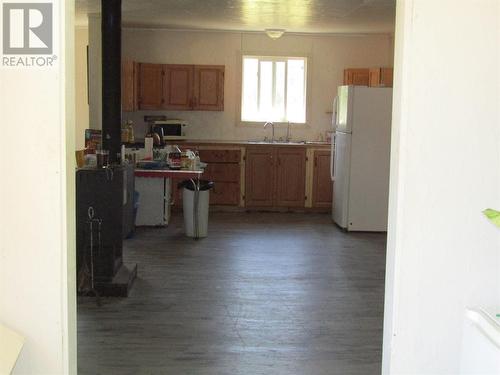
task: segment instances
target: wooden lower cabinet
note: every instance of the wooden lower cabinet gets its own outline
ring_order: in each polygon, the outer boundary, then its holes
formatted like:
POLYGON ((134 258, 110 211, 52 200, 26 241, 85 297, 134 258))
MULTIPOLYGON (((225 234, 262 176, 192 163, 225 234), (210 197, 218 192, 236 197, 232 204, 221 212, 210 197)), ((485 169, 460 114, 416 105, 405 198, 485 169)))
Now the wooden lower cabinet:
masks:
POLYGON ((305 166, 306 156, 305 149, 301 148, 271 147, 257 147, 255 148, 247 148, 246 157, 246 180, 245 197, 246 207, 304 207, 305 201, 305 166))
MULTIPOLYGON (((223 164, 233 163, 235 164, 240 163, 241 155, 241 150, 229 149, 202 149, 198 150, 201 161, 211 164, 218 163, 225 163, 223 164)), ((191 149, 197 149, 195 147, 191 149)))
MULTIPOLYGON (((233 206, 238 206, 240 202, 241 188, 240 189, 241 167, 241 150, 209 149, 201 149, 194 143, 189 145, 182 145, 182 149, 198 150, 201 161, 206 162, 207 166, 200 179, 214 181, 214 187, 210 192, 210 205, 233 206)), ((174 189, 175 206, 182 206, 182 189, 174 189)))
POLYGON ((215 182, 226 182, 239 183, 240 177, 240 167, 239 163, 208 163, 202 178, 211 180, 215 182))
POLYGON ((245 178, 245 201, 247 207, 272 207, 274 203, 275 169, 274 165, 275 151, 272 147, 266 147, 260 146, 253 148, 246 148, 246 155, 245 178))
POLYGON ((218 181, 220 182, 215 182, 214 187, 210 193, 210 204, 215 205, 224 205, 235 206, 239 205, 240 197, 240 184, 233 182, 222 182, 218 181))
POLYGON ((328 150, 315 150, 314 153, 313 179, 312 202, 312 207, 331 207, 333 196, 333 185, 330 174, 331 152, 328 150))
MULTIPOLYGON (((306 147, 262 145, 246 146, 245 163, 242 163, 242 149, 237 147, 207 146, 196 144, 184 144, 180 148, 199 151, 200 159, 208 164, 201 179, 214 181, 215 185, 210 194, 210 205, 238 207, 243 201, 246 208, 278 209, 289 208, 318 208, 322 210, 326 208, 331 208, 333 190, 330 175, 330 150, 326 148, 310 150, 306 147), (244 179, 244 185, 242 189, 242 179, 244 179)), ((173 181, 173 191, 174 205, 182 209, 182 190, 176 188, 177 181, 173 181)))
POLYGON ((304 207, 305 201, 305 172, 306 152, 305 148, 279 148, 276 150, 277 156, 276 181, 276 206, 285 207, 304 207))

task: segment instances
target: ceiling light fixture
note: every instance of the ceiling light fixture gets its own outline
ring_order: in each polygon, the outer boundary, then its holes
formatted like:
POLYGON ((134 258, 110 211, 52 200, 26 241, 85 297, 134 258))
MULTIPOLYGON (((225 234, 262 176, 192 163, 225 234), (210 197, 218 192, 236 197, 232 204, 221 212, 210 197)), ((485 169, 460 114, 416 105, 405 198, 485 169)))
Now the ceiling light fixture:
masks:
POLYGON ((283 29, 265 29, 265 33, 266 33, 268 37, 274 40, 280 38, 285 32, 285 30, 283 29))

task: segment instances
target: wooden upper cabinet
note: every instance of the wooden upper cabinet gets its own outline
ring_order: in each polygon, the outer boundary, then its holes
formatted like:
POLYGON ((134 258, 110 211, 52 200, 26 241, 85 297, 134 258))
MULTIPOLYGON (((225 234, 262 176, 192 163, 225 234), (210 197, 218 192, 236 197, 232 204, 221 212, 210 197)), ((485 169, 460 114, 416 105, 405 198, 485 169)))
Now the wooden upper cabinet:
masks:
POLYGON ((369 86, 369 68, 351 68, 344 70, 344 80, 343 85, 352 85, 369 86))
POLYGON ((247 148, 246 153, 245 190, 245 196, 246 206, 251 207, 272 207, 274 200, 274 189, 275 169, 274 165, 275 153, 273 147, 257 147, 253 148, 247 148))
POLYGON ((393 68, 371 68, 369 71, 369 87, 393 87, 393 68))
POLYGON ((196 65, 194 68, 194 87, 193 104, 192 108, 195 110, 203 110, 224 111, 224 74, 225 66, 196 65))
POLYGON ((146 110, 156 110, 162 108, 163 96, 163 65, 159 64, 139 63, 139 109, 146 110))
POLYGON ((313 207, 331 207, 333 196, 333 185, 330 174, 331 152, 324 150, 316 150, 314 153, 313 182, 312 201, 313 207))
POLYGON ((124 97, 122 97, 124 111, 140 109, 145 110, 201 110, 224 111, 224 66, 203 65, 169 64, 165 65, 145 63, 135 63, 135 65, 125 65, 122 70, 122 80, 127 79, 133 75, 129 72, 135 67, 135 77, 128 82, 122 81, 124 97), (137 100, 136 105, 132 104, 132 100, 137 100), (133 86, 134 81, 136 89, 130 90, 133 86))
POLYGON ((276 188, 276 205, 286 207, 304 207, 305 199, 305 170, 306 152, 305 148, 289 148, 277 148, 276 188))
POLYGON ((187 110, 192 109, 193 101, 193 87, 194 65, 164 65, 163 88, 163 108, 169 110, 187 110))
POLYGON ((137 97, 138 99, 138 79, 137 66, 138 64, 132 61, 122 61, 121 79, 121 83, 122 111, 136 111, 138 108, 137 97))

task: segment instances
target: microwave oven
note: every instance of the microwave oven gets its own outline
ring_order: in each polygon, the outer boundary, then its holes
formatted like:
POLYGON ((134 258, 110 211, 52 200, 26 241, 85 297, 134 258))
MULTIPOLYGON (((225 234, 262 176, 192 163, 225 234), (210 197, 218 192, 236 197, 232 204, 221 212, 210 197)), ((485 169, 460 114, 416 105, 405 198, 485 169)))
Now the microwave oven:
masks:
POLYGON ((170 140, 185 140, 186 138, 185 130, 187 126, 186 122, 182 120, 168 119, 170 120, 164 120, 156 121, 155 120, 153 124, 155 128, 160 127, 163 131, 163 138, 165 141, 170 140))

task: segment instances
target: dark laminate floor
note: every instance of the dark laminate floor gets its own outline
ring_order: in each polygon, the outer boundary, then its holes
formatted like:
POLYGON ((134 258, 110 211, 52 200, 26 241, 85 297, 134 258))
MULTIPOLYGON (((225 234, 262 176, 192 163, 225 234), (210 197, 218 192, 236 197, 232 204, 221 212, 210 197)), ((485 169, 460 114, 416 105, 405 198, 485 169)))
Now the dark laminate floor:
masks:
POLYGON ((181 217, 176 216, 168 229, 140 229, 133 240, 126 240, 126 261, 139 263, 139 277, 128 299, 105 299, 99 308, 91 298, 80 299, 78 311, 78 374, 302 374, 306 375, 335 374, 380 374, 385 257, 385 234, 344 234, 332 224, 329 216, 320 214, 219 213, 211 215, 208 238, 197 242, 182 236, 181 217))

